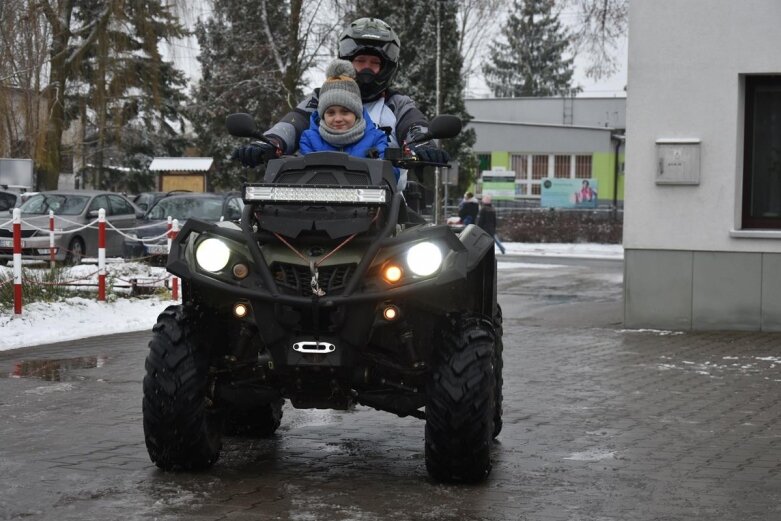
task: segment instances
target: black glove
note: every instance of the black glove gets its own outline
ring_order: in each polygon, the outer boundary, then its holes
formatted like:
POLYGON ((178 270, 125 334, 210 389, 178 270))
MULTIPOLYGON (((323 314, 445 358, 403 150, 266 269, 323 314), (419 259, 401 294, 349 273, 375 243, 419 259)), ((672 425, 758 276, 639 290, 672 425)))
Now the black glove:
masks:
POLYGON ((451 159, 449 155, 446 151, 439 148, 430 142, 423 142, 421 143, 415 143, 408 146, 410 150, 419 160, 427 162, 447 164, 451 159))
POLYGON ((232 154, 231 159, 240 161, 245 167, 255 167, 262 163, 280 156, 282 151, 279 147, 273 144, 264 142, 251 142, 253 143, 236 148, 232 154))

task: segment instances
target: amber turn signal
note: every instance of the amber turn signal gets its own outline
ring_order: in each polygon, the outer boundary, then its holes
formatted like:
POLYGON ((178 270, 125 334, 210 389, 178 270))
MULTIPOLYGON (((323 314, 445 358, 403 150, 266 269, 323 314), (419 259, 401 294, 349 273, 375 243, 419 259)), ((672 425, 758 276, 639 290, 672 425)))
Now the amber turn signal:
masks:
POLYGON ((232 269, 233 276, 237 279, 243 279, 247 277, 249 273, 249 269, 247 265, 242 263, 237 263, 239 264, 234 265, 232 269))
POLYGON ((400 267, 393 264, 389 264, 383 268, 383 278, 389 283, 395 283, 399 281, 402 277, 402 271, 400 267))

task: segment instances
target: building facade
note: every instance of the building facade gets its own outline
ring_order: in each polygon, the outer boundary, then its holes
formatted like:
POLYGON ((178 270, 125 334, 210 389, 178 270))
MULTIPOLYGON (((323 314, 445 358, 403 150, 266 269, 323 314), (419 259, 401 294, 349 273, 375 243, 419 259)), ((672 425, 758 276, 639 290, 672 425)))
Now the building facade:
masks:
POLYGON ((749 3, 730 0, 656 0, 652 2, 631 2, 630 9, 627 127, 627 170, 633 174, 627 179, 624 220, 625 276, 624 320, 626 326, 682 330, 748 330, 781 331, 781 59, 775 49, 781 45, 781 3, 777 0, 754 0, 749 3))
POLYGON ((475 118, 468 125, 476 131, 477 139, 474 149, 478 153, 481 171, 502 169, 514 171, 517 198, 538 199, 541 193, 541 181, 546 178, 597 179, 601 204, 621 203, 623 199, 623 138, 625 125, 626 98, 583 98, 561 97, 556 98, 499 98, 466 100, 467 111, 475 118))

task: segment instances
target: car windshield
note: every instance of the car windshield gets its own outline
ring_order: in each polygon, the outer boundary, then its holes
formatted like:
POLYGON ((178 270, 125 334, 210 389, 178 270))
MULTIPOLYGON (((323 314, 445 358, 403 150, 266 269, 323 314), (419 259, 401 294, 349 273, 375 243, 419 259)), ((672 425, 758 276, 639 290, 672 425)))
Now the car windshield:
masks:
POLYGON ((29 215, 42 215, 47 214, 51 210, 56 215, 80 215, 91 198, 89 196, 75 195, 51 194, 38 194, 31 197, 20 206, 21 213, 29 215))
POLYGON ((222 207, 223 203, 221 198, 183 197, 163 198, 156 203, 148 213, 146 218, 154 220, 162 220, 170 216, 181 221, 191 218, 195 218, 210 221, 218 221, 222 215, 222 207))

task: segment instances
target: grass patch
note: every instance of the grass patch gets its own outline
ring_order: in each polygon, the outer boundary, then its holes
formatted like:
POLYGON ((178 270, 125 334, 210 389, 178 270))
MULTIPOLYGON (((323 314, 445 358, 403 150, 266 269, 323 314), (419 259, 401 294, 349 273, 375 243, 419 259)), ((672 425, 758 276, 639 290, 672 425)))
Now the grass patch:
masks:
MULTIPOLYGON (((36 269, 22 268, 22 300, 24 304, 36 302, 57 302, 69 297, 79 296, 87 298, 94 296, 94 291, 77 289, 63 285, 71 278, 67 269, 59 266, 52 269, 36 269)), ((13 272, 10 270, 0 273, 0 309, 12 309, 14 304, 14 295, 13 272)))

